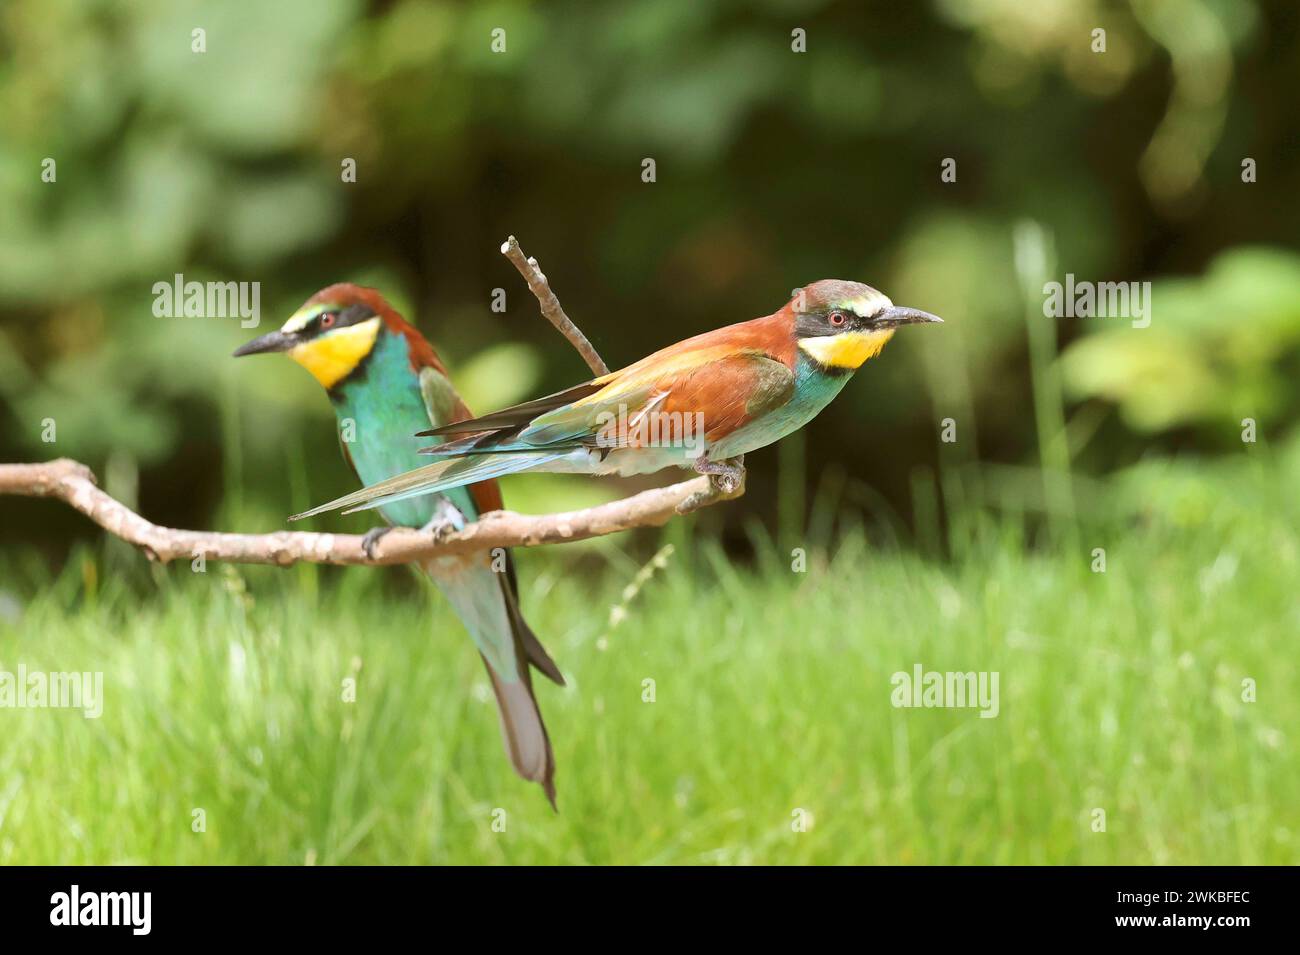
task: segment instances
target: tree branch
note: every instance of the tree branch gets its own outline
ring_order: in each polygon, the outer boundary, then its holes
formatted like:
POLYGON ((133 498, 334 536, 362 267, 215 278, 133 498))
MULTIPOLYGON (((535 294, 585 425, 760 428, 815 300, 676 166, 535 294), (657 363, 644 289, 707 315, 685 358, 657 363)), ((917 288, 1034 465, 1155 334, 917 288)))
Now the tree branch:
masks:
MULTIPOLYGON (((155 525, 98 488, 91 469, 71 459, 63 458, 41 464, 0 464, 0 494, 50 498, 67 503, 112 534, 142 549, 151 560, 197 559, 287 566, 300 562, 352 565, 387 565, 503 547, 526 547, 583 540, 644 526, 660 526, 672 517, 744 494, 744 481, 732 492, 723 491, 708 477, 699 477, 584 510, 534 516, 505 511, 489 512, 460 531, 438 535, 407 528, 394 528, 378 540, 369 557, 363 549, 361 535, 281 531, 268 534, 239 534, 175 529, 155 525)), ((534 259, 526 258, 513 235, 501 247, 523 276, 546 317, 579 352, 597 377, 609 370, 589 341, 567 316, 534 259)))
POLYGON ((539 303, 543 315, 557 328, 584 359, 597 378, 609 373, 608 367, 587 338, 568 317, 550 286, 546 277, 541 271, 535 258, 525 256, 515 236, 510 235, 501 247, 501 252, 512 262, 523 277, 539 303))
POLYGON ((151 560, 167 561, 193 558, 287 566, 300 562, 352 565, 386 565, 502 547, 525 547, 582 540, 643 526, 660 526, 670 518, 743 493, 743 488, 729 495, 718 491, 703 477, 639 493, 624 499, 577 511, 534 516, 507 511, 490 512, 460 531, 438 536, 409 528, 394 528, 376 543, 373 560, 364 553, 361 535, 285 531, 266 534, 239 534, 172 529, 151 523, 97 487, 93 474, 85 465, 67 458, 40 464, 0 464, 0 494, 61 499, 117 537, 141 548, 151 560))

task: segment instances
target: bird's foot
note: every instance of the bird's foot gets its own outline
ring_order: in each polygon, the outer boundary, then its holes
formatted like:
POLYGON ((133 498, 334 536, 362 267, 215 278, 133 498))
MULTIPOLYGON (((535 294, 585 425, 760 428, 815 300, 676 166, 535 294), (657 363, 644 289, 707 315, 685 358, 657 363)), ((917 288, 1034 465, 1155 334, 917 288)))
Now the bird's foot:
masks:
POLYGON ((719 496, 730 497, 736 494, 743 486, 746 472, 743 463, 743 455, 730 460, 717 462, 709 460, 704 454, 695 459, 693 466, 696 471, 709 477, 709 488, 693 493, 681 502, 675 510, 681 515, 697 509, 714 500, 719 496))
POLYGON ((381 538, 394 528, 391 526, 386 525, 373 528, 364 535, 361 545, 363 551, 368 559, 372 560, 376 560, 375 548, 381 538))
POLYGON ((724 461, 711 461, 706 454, 702 454, 694 460, 694 467, 696 471, 709 477, 712 488, 723 495, 732 495, 742 486, 746 472, 743 463, 743 455, 724 461))
POLYGON ((466 522, 462 513, 449 501, 445 498, 439 498, 434 515, 421 531, 432 536, 434 543, 442 543, 452 534, 464 529, 466 522))

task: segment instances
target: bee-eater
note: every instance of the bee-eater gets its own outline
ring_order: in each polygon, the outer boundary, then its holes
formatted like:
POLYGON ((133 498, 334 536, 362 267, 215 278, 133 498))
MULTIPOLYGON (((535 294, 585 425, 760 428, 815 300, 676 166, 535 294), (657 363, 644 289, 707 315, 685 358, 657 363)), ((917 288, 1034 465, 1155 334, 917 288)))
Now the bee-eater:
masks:
MULTIPOLYGON (((415 431, 446 426, 470 417, 431 344, 396 312, 376 290, 344 283, 332 285, 315 294, 278 329, 243 345, 234 356, 281 351, 308 370, 325 389, 336 411, 343 457, 361 482, 371 484, 399 474, 418 462, 415 431)), ((554 807, 554 757, 531 683, 530 664, 561 686, 564 678, 521 615, 514 564, 507 551, 498 573, 488 553, 422 560, 421 568, 435 581, 463 621, 484 660, 497 699, 504 742, 514 768, 523 778, 540 783, 554 807)), ((502 509, 501 495, 494 481, 488 480, 448 489, 445 494, 382 505, 381 514, 389 525, 437 530, 462 526, 488 511, 502 509)), ((372 555, 374 543, 388 526, 368 533, 365 547, 372 555)))
POLYGON ((439 436, 467 435, 423 450, 441 461, 384 480, 295 517, 304 517, 343 507, 353 510, 381 507, 478 481, 526 471, 627 475, 652 472, 676 464, 710 475, 720 487, 733 491, 743 472, 734 461, 803 427, 839 393, 856 369, 880 353, 900 325, 943 321, 930 313, 895 305, 879 291, 857 282, 821 280, 795 292, 790 302, 773 314, 708 332, 664 348, 629 366, 568 389, 485 416, 440 425, 419 434, 439 436))

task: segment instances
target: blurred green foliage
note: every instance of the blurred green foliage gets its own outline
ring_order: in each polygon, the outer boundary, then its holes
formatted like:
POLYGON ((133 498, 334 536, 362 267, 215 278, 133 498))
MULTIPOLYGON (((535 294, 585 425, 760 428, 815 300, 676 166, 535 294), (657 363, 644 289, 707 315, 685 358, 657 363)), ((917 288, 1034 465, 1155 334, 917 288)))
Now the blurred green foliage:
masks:
POLYGON ((1076 343, 1063 358, 1069 388, 1077 397, 1099 397, 1117 403, 1126 422, 1139 432, 1159 432, 1186 426, 1203 427, 1205 441, 1223 443, 1240 440, 1239 428, 1243 416, 1255 419, 1262 428, 1278 428, 1296 420, 1300 410, 1300 296, 1300 256, 1267 248, 1240 247, 1215 258, 1204 277, 1167 279, 1153 285, 1153 325, 1138 335, 1116 328, 1094 334, 1076 343))
MULTIPOLYGON (((1152 327, 1139 330, 1101 319, 1060 321, 1067 396, 1094 434, 1077 463, 1098 473, 1157 448, 1225 449, 1236 441, 1241 417, 1257 418, 1265 441, 1289 425, 1300 396, 1300 267, 1293 252, 1300 229, 1292 88, 1300 64, 1287 4, 1224 0, 1144 2, 965 0, 878 6, 805 0, 579 3, 316 0, 203 2, 10 0, 0 16, 0 459, 79 458, 104 473, 108 460, 151 517, 187 526, 278 527, 292 499, 321 500, 348 488, 325 402, 310 378, 283 360, 229 361, 229 350, 253 333, 232 319, 154 318, 152 284, 173 279, 261 282, 262 332, 323 285, 345 279, 378 286, 439 346, 472 407, 482 410, 576 381, 585 372, 496 249, 511 232, 540 260, 567 308, 613 367, 704 329, 771 312, 795 286, 823 277, 857 278, 949 320, 939 332, 900 337, 807 432, 806 442, 752 456, 750 493, 725 519, 773 514, 780 470, 786 499, 814 474, 843 474, 899 503, 921 472, 972 461, 1032 462, 1037 441, 1022 299, 1012 266, 1012 223, 1029 217, 1053 236, 1059 270, 1097 281, 1155 281, 1152 327), (962 423, 957 446, 936 441, 942 417, 962 423), (1242 157, 1257 160, 1259 182, 1242 182, 1242 157), (489 310, 493 288, 507 290, 506 314, 489 310), (940 181, 943 158, 957 159, 957 181, 940 181), (343 159, 357 160, 357 182, 340 181, 343 159), (806 30, 807 53, 792 52, 792 30, 806 30), (645 157, 656 159, 656 182, 640 180, 645 157), (57 443, 41 440, 44 420, 57 422, 57 443), (44 160, 56 160, 57 181, 42 181, 44 160), (1096 28, 1106 29, 1106 52, 1092 50, 1096 28), (505 52, 491 50, 495 28, 505 29, 505 52), (206 52, 193 52, 194 29, 205 30, 206 52)), ((85 522, 5 499, 0 514, 8 533, 61 550, 85 522)), ((574 506, 605 490, 558 480, 527 486, 530 507, 574 506)), ((782 529, 805 518, 787 502, 782 529)))

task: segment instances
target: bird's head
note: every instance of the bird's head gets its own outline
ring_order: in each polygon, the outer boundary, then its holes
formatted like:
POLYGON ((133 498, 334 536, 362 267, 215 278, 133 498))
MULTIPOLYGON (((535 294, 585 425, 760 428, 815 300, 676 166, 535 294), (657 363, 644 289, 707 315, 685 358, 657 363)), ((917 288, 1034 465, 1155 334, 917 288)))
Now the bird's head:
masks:
POLYGON ((248 342, 233 353, 235 357, 268 352, 283 352, 308 370, 326 389, 330 389, 353 372, 369 355, 383 329, 386 313, 393 311, 376 290, 345 283, 328 286, 314 295, 278 329, 248 342))
POLYGON ((795 335, 799 349, 821 367, 832 372, 853 371, 880 352, 900 325, 917 323, 941 323, 943 319, 923 311, 894 305, 890 299, 875 289, 860 283, 836 280, 820 280, 796 291, 787 307, 793 315, 795 335))

